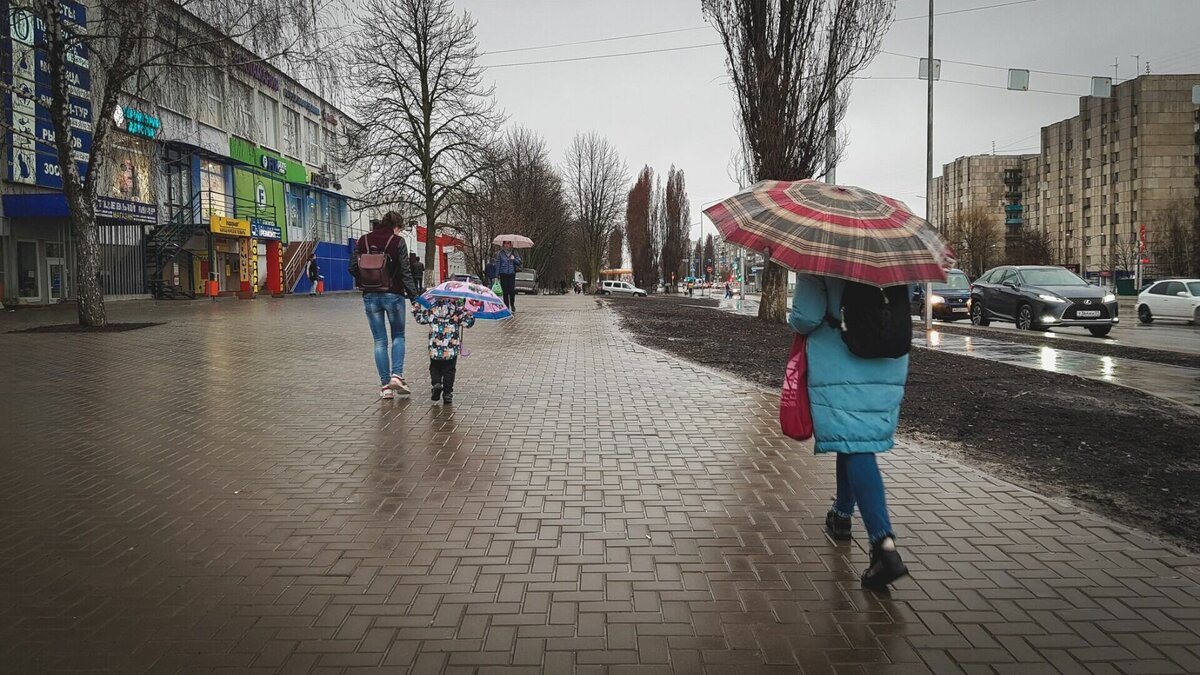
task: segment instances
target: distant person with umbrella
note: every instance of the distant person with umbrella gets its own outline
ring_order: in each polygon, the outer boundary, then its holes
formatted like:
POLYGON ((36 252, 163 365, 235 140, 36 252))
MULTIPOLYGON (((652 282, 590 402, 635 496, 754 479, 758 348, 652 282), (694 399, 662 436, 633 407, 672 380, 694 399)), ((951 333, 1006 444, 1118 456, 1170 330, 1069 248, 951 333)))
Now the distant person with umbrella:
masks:
POLYGON ((500 281, 504 303, 515 314, 515 275, 522 267, 522 259, 515 249, 519 247, 528 248, 532 246, 532 240, 519 235, 499 235, 493 242, 501 247, 495 260, 496 273, 500 281))
POLYGON ((767 253, 770 259, 798 272, 789 323, 797 335, 787 377, 795 376, 801 391, 807 406, 799 406, 818 453, 836 453, 836 498, 826 517, 826 529, 833 540, 850 540, 852 511, 858 506, 870 541, 870 563, 861 578, 862 587, 879 592, 909 573, 900 556, 888 512, 882 478, 875 455, 892 449, 906 382, 912 332, 907 283, 944 280, 954 256, 928 222, 911 213, 901 202, 864 190, 807 180, 793 182, 763 181, 704 211, 729 242, 767 253))

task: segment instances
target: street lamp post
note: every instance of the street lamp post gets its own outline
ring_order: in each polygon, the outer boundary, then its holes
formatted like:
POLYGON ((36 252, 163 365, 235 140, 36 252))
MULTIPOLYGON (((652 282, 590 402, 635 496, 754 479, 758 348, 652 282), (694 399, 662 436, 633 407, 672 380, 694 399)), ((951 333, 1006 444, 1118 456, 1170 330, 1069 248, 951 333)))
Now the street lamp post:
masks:
MULTIPOLYGON (((927 108, 927 152, 925 213, 926 221, 930 221, 931 215, 931 201, 933 185, 933 137, 934 129, 933 116, 934 78, 935 69, 934 58, 934 0, 929 0, 928 7, 928 29, 927 108)), ((932 283, 927 282, 925 289, 925 328, 927 332, 932 329, 932 283)))

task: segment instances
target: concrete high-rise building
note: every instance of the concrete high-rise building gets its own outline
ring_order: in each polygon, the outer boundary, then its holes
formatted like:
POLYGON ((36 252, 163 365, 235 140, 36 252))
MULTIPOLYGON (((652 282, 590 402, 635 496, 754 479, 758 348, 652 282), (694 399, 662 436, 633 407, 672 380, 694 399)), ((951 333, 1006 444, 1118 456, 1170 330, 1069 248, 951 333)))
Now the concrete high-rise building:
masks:
POLYGON ((1079 115, 1042 128, 1039 155, 966 156, 944 166, 932 189, 931 220, 944 232, 951 232, 955 214, 978 205, 994 213, 1010 245, 1023 230, 1046 234, 1053 262, 1083 272, 1093 280, 1134 277, 1140 259, 1139 234, 1145 226, 1147 256, 1152 274, 1155 267, 1156 238, 1173 219, 1192 224, 1200 208, 1200 110, 1192 101, 1193 86, 1200 85, 1200 75, 1146 75, 1113 86, 1112 98, 1081 97, 1079 115))
POLYGON ((1200 179, 1200 113, 1192 102, 1192 87, 1200 82, 1198 75, 1146 75, 1114 86, 1112 98, 1081 97, 1079 115, 1042 128, 1037 206, 1039 211, 1031 223, 1048 235, 1053 246, 1056 262, 1098 278, 1133 276, 1137 264, 1140 227, 1146 227, 1147 246, 1152 252, 1156 236, 1172 216, 1195 219, 1200 179))
MULTIPOLYGON (((942 175, 934 178, 930 213, 932 222, 944 235, 957 240, 956 220, 967 211, 982 209, 992 220, 1000 236, 994 245, 996 250, 971 256, 975 261, 994 264, 1003 260, 1005 241, 1019 233, 1022 226, 1027 192, 1026 166, 1035 155, 974 155, 961 157, 943 166, 942 175)), ((949 241, 964 261, 970 243, 963 241, 949 241)), ((983 270, 970 270, 977 274, 983 270)))

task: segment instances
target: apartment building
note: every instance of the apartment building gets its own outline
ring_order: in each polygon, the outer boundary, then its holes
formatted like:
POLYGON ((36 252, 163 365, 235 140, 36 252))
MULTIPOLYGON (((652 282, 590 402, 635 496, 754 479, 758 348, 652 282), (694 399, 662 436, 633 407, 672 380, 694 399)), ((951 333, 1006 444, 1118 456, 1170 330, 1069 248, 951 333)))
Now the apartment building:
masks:
POLYGON ((1133 277, 1138 259, 1138 238, 1144 225, 1148 249, 1153 250, 1155 239, 1173 213, 1195 218, 1200 184, 1200 113, 1192 102, 1192 88, 1200 82, 1198 75, 1146 75, 1114 86, 1112 98, 1082 97, 1079 115, 1042 128, 1038 173, 1038 210, 1028 223, 1050 236, 1057 262, 1096 279, 1133 277))
POLYGON ((1026 199, 1026 173, 1028 161, 1037 155, 974 155, 961 157, 943 166, 941 175, 934 179, 930 207, 931 222, 944 234, 952 231, 956 216, 963 211, 979 207, 985 209, 994 219, 998 227, 1003 225, 1006 235, 1015 236, 1022 226, 1026 199))

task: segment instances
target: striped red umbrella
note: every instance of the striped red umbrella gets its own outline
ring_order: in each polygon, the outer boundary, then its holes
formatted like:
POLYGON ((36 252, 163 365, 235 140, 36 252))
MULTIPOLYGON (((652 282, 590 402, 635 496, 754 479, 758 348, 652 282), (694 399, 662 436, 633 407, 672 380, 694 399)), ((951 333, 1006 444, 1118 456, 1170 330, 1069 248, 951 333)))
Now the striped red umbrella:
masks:
POLYGON ((838 186, 811 180, 796 181, 762 181, 703 211, 729 242, 750 249, 767 253, 772 260, 795 271, 840 278, 880 286, 946 280, 946 271, 954 266, 954 254, 931 225, 897 200, 858 187, 838 186))

